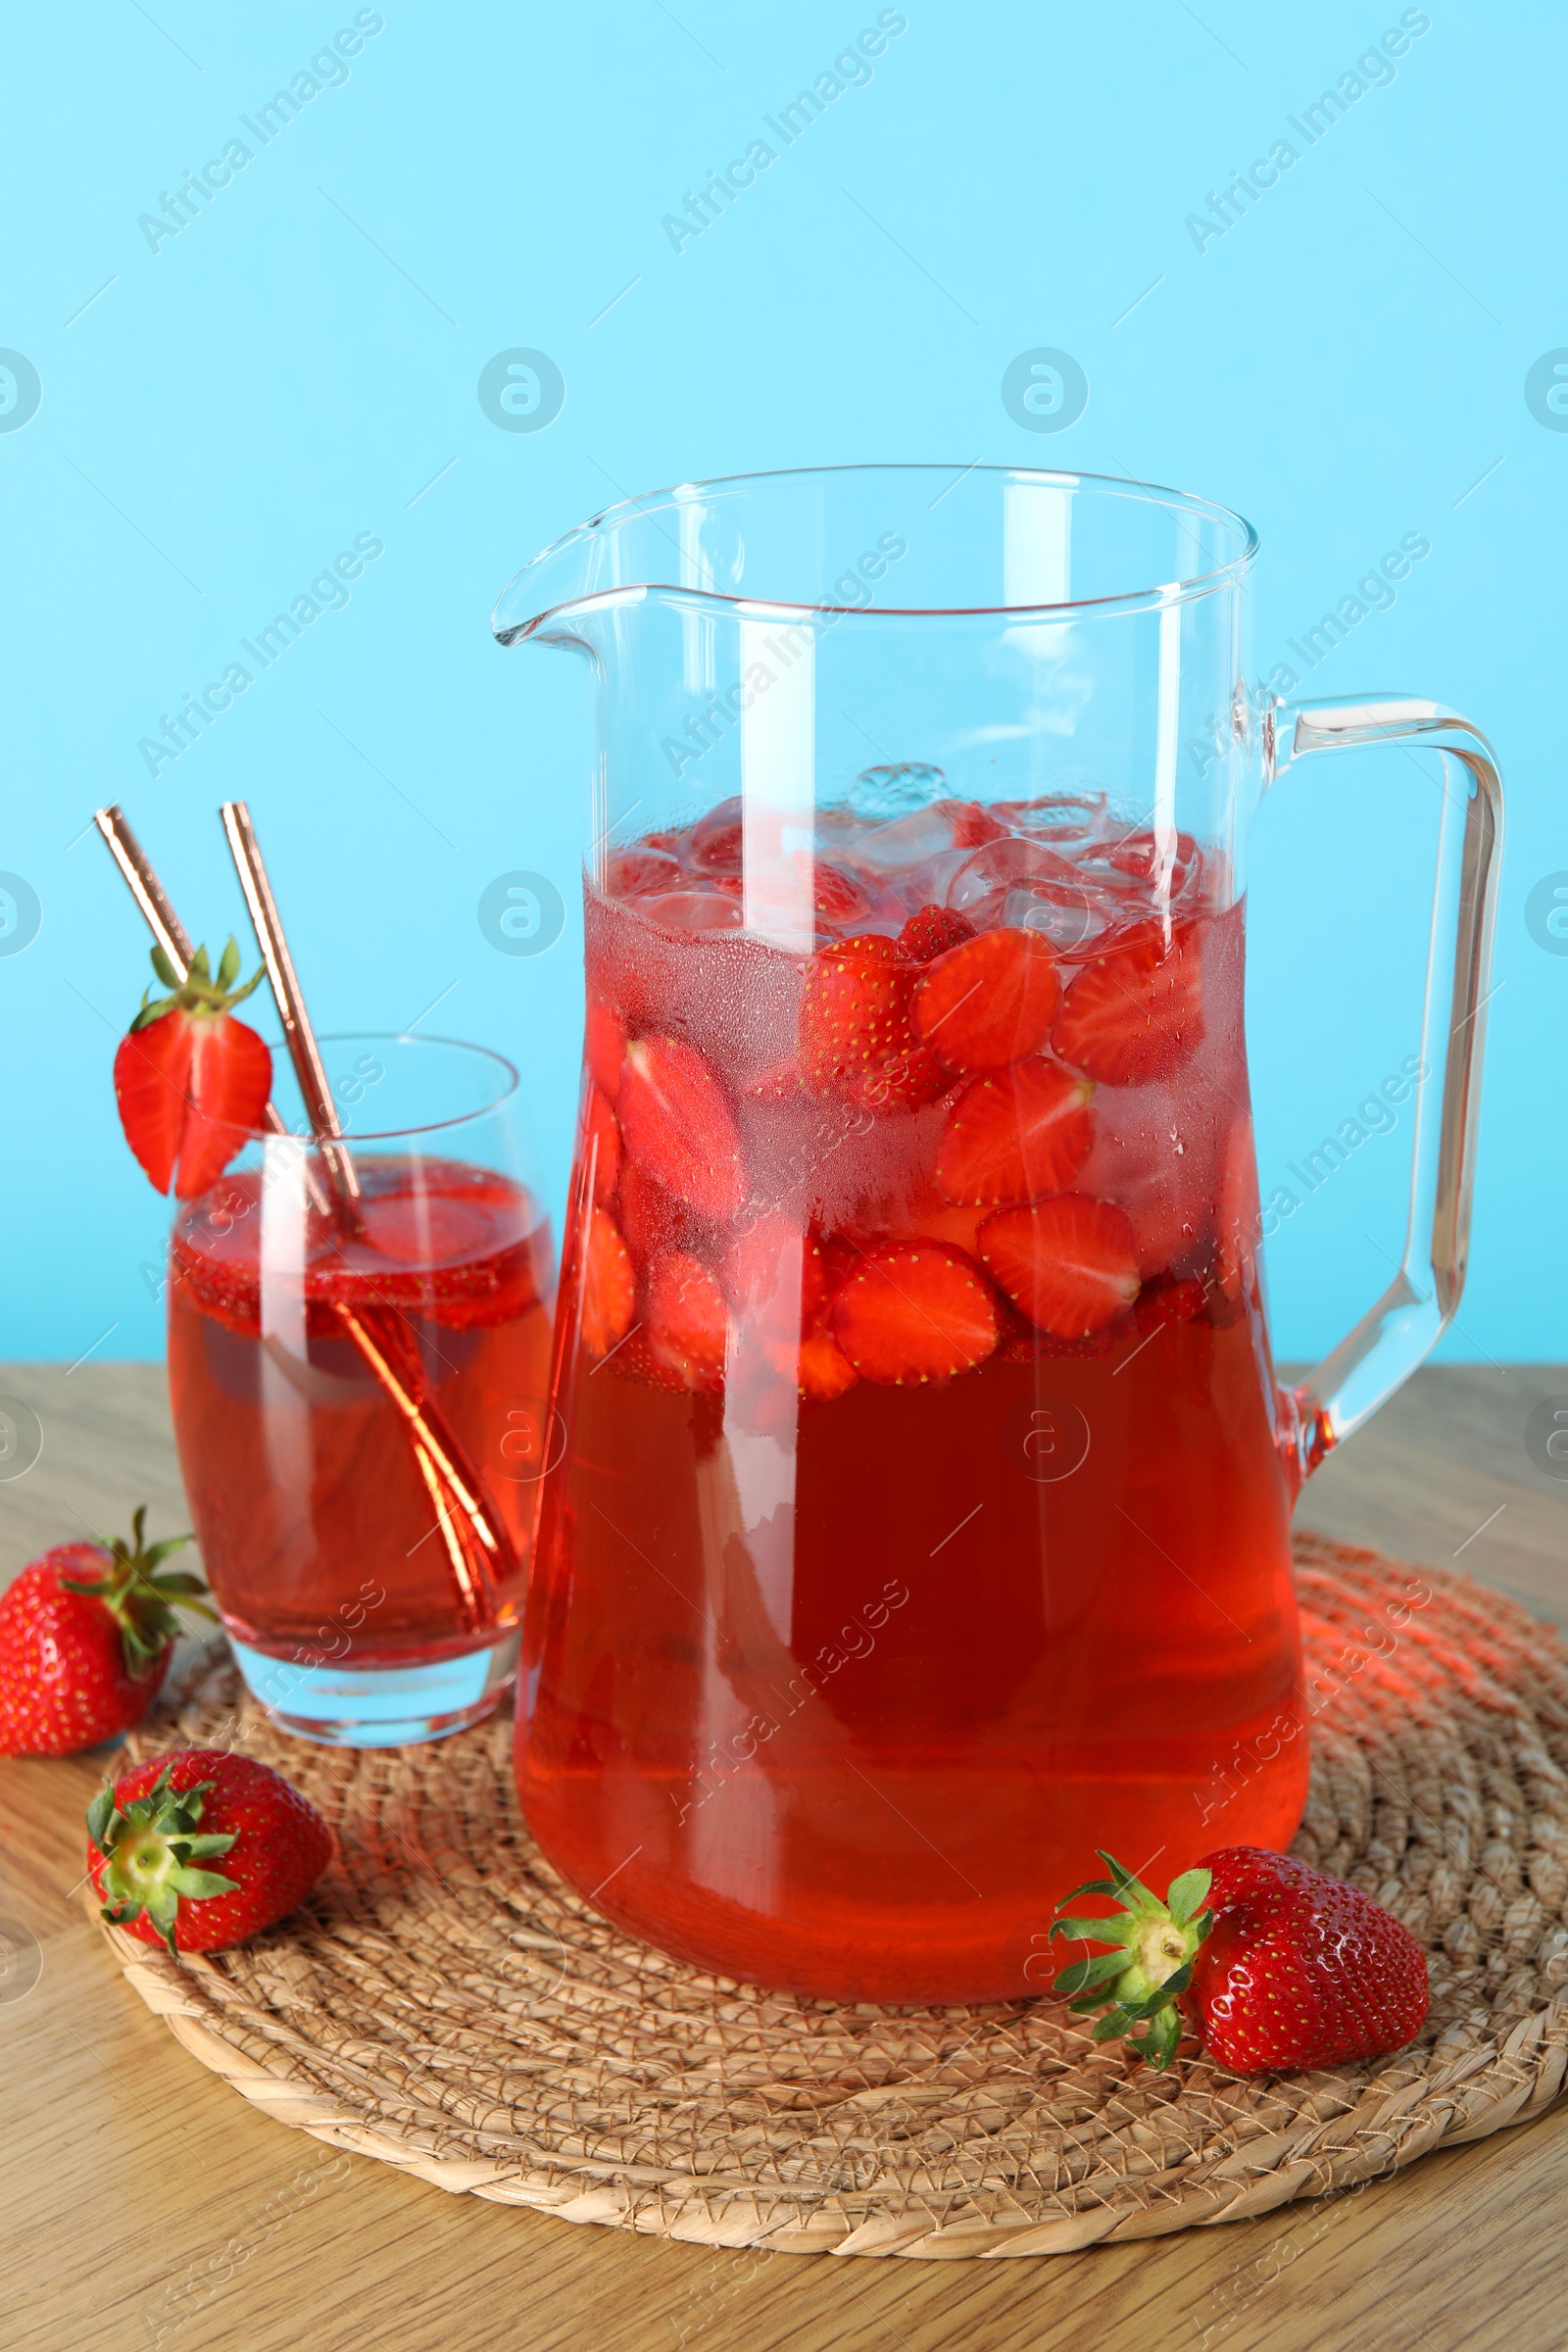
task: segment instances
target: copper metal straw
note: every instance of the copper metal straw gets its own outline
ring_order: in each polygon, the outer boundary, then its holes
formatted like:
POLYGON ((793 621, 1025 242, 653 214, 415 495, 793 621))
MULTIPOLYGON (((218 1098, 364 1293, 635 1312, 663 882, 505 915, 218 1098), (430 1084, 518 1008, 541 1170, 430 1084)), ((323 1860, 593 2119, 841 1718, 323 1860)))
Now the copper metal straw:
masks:
POLYGON ((364 1230, 358 1208, 360 1186, 351 1156, 341 1144, 342 1131, 329 1084, 306 1008, 246 804, 238 802, 221 805, 221 819, 261 951, 311 1126, 342 1208, 344 1223, 353 1231, 364 1230))
MULTIPOLYGON (((335 1317, 406 1423, 418 1470, 427 1488, 466 1614, 481 1628, 494 1620, 489 1579, 494 1571, 507 1575, 515 1565, 510 1540, 493 1520, 456 1440, 444 1430, 443 1417, 419 1401, 364 1320, 343 1302, 333 1302, 335 1317)), ((348 1152, 341 1149, 341 1130, 244 804, 224 807, 223 820, 253 916, 313 1124, 318 1104, 354 1190, 338 1193, 339 1205, 359 1226, 359 1185, 348 1152), (312 1080, 308 1086, 295 1036, 309 1052, 312 1080), (289 1029, 282 990, 287 989, 296 1019, 289 1029)), ((157 875, 119 806, 97 809, 93 820, 180 983, 189 971, 194 950, 157 875)), ((313 1204, 323 1214, 329 1203, 308 1164, 305 1173, 313 1204)), ((270 1100, 264 1114, 270 1131, 283 1136, 292 1132, 270 1100)), ((318 1136, 324 1158, 330 1146, 318 1136)))
POLYGON ((93 821, 107 845, 157 941, 183 984, 195 951, 138 841, 118 804, 95 810, 93 821))

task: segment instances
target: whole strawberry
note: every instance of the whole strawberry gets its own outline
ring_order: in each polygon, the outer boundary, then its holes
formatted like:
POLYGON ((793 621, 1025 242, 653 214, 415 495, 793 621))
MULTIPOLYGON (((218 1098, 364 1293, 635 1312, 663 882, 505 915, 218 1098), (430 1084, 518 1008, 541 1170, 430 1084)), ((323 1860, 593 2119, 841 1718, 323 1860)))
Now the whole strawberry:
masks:
POLYGON ((1128 2046, 1162 2071, 1176 2051, 1184 2008, 1209 2056, 1236 2073, 1248 2074, 1341 2065, 1402 2048, 1426 2019, 1430 1996, 1426 1958, 1406 1928, 1361 1889, 1272 1851, 1238 1846, 1215 1852, 1172 1882, 1163 1904, 1107 1854, 1101 1854, 1112 1876, 1072 1890, 1113 1896, 1122 1906, 1119 1916, 1057 1918, 1050 1932, 1115 1947, 1071 1965, 1056 1979, 1054 1990, 1075 1994, 1075 2011, 1107 2010, 1093 2030, 1097 2042, 1115 2038, 1142 2025, 1128 2046))
POLYGON ((97 1745, 137 1724, 163 1683, 178 1627, 175 1604, 212 1619, 214 1613, 195 1597, 208 1589, 194 1574, 160 1572, 160 1562, 190 1540, 186 1535, 145 1544, 145 1506, 134 1513, 132 1541, 58 1544, 20 1573, 0 1598, 0 1754, 59 1756, 97 1745))
POLYGON ((99 1791, 88 1811, 87 1870, 106 1921, 148 1942, 163 1942, 172 1953, 224 1950, 291 1912, 318 1880, 332 1853, 332 1835, 317 1809, 282 1777, 259 1761, 225 1750, 193 1748, 153 1758, 99 1791), (203 1866, 221 1857, 224 1875, 203 1866))
POLYGON ((263 971, 236 990, 239 951, 230 938, 214 980, 205 948, 197 950, 183 983, 161 947, 151 951, 155 970, 172 994, 155 1002, 147 996, 116 1054, 114 1070, 116 1097, 124 1135, 141 1166, 159 1192, 167 1194, 172 1180, 177 1199, 194 1199, 214 1184, 262 1119, 271 1091, 270 1050, 256 1032, 232 1017, 232 1008, 257 987, 263 971))

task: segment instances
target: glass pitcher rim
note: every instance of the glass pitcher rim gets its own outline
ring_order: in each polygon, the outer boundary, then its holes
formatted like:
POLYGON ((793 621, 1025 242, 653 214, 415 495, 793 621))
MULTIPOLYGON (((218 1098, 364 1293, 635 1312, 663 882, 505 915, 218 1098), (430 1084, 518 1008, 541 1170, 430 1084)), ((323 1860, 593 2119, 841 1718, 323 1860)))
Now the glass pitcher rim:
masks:
POLYGON ((1259 551, 1258 532, 1240 513, 1204 496, 1131 476, 975 462, 961 466, 926 461, 852 461, 830 466, 766 468, 685 481, 622 498, 574 525, 532 557, 508 583, 492 612, 492 632, 505 647, 523 642, 559 616, 660 596, 677 598, 696 606, 749 613, 841 618, 1016 619, 1026 616, 1111 615, 1158 610, 1195 600, 1241 582, 1259 551), (793 480, 825 481, 841 476, 951 474, 950 490, 976 473, 1017 482, 1147 497, 1215 521, 1237 534, 1237 551, 1223 563, 1185 578, 1094 598, 976 605, 858 605, 776 599, 696 587, 676 581, 623 582, 549 601, 520 619, 503 618, 526 578, 579 546, 667 503, 678 506, 702 492, 735 492, 753 485, 793 480))

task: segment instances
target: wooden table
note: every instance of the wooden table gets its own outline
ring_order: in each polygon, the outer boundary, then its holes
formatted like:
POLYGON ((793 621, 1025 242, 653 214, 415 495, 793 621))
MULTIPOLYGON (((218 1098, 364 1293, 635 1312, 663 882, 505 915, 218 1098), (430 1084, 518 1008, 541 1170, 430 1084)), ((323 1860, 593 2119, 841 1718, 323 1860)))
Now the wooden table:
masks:
MULTIPOLYGON (((0 1983, 0 2176, 5 2213, 0 2342, 25 2352, 172 2345, 176 2352, 464 2352, 582 2346, 586 2352, 899 2352, 973 2346, 988 2352, 1208 2352, 1400 2351, 1554 2352, 1568 2340, 1568 2235, 1559 2199, 1568 2187, 1568 2103, 1532 2126, 1437 2156, 1364 2193, 1290 2206, 1256 2221, 1051 2260, 923 2263, 719 2253, 579 2227, 433 2190, 371 2161, 338 2155, 270 2121, 194 2063, 130 1993, 73 1889, 81 1879, 82 1814, 101 1761, 0 1763, 0 1908, 21 1953, 0 1983)), ((1300 1510, 1304 1524, 1477 1575, 1568 1625, 1567 1488, 1535 1470, 1524 1449, 1525 1421, 1540 1398, 1568 1391, 1568 1367, 1426 1371, 1311 1486, 1300 1510)), ((185 1521, 158 1368, 0 1367, 0 1388, 30 1402, 44 1429, 43 1456, 26 1476, 0 1485, 0 1580, 52 1540, 125 1523, 134 1501, 148 1499, 158 1530, 185 1521)))

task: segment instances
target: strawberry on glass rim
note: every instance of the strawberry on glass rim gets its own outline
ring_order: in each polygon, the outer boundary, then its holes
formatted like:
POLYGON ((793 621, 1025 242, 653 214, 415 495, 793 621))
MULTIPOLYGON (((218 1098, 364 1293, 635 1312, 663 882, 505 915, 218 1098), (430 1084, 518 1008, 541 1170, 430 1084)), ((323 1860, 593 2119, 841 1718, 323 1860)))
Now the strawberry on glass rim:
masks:
POLYGON ((259 986, 265 967, 236 989, 240 958, 236 942, 230 937, 214 978, 205 947, 198 949, 182 982, 161 946, 150 952, 155 971, 171 993, 154 1001, 149 990, 115 1056, 114 1077, 117 1104, 127 1143, 157 1191, 185 1200, 197 1198, 214 1184, 262 1121, 272 1088, 270 1050, 256 1032, 233 1017, 233 1008, 259 986))

